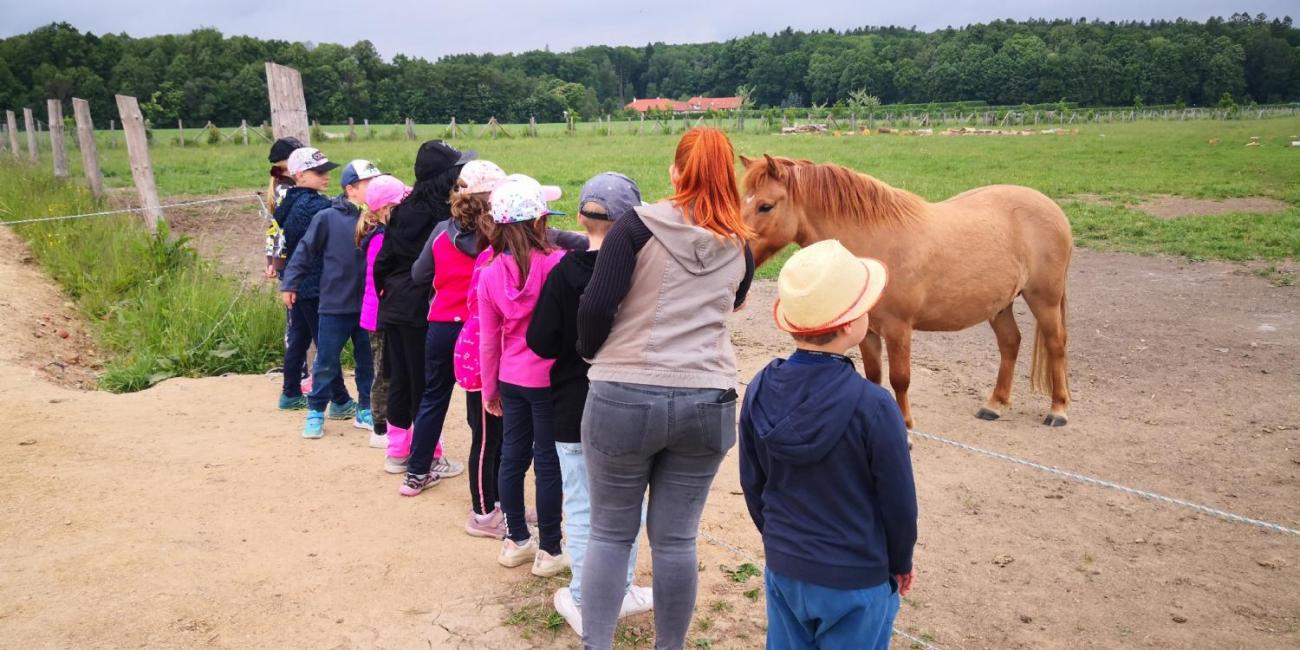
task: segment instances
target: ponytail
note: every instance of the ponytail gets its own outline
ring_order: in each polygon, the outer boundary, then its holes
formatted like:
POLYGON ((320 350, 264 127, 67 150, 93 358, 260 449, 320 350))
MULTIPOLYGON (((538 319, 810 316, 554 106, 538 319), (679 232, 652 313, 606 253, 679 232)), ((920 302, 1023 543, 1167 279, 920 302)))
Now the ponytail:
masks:
POLYGON ((740 216, 740 201, 735 172, 734 151, 730 141, 722 131, 707 127, 698 127, 690 130, 682 137, 676 150, 674 164, 678 176, 674 195, 669 199, 690 216, 696 225, 725 238, 750 239, 755 235, 740 216))

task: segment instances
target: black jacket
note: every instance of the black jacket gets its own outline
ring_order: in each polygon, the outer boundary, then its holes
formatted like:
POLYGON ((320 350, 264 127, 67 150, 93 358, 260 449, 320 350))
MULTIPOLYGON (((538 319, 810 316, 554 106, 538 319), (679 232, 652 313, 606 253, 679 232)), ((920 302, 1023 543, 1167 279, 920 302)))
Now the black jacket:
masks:
POLYGON ((393 209, 386 229, 384 241, 374 264, 375 289, 380 292, 379 319, 386 325, 426 327, 432 285, 416 281, 411 274, 412 267, 435 226, 450 218, 449 194, 458 177, 461 166, 456 166, 427 181, 419 181, 407 199, 393 209))
POLYGON ((554 421, 553 434, 557 442, 580 442, 580 425, 588 389, 587 373, 590 366, 577 351, 577 314, 580 300, 593 274, 599 251, 576 251, 568 254, 555 266, 547 278, 537 302, 526 335, 528 347, 540 357, 557 360, 550 371, 554 421))

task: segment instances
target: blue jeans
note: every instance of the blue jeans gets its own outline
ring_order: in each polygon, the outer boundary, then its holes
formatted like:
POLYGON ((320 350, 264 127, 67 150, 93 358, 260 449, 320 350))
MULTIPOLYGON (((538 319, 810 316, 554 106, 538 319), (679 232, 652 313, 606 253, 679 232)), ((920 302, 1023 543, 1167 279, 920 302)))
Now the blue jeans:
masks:
MULTIPOLYGON (((318 335, 319 317, 318 312, 319 298, 299 298, 289 311, 287 328, 282 391, 285 396, 297 397, 302 395, 301 384, 302 378, 300 370, 305 366, 308 349, 314 341, 319 349, 318 335)), ((327 382, 330 388, 330 401, 340 404, 348 402, 351 398, 340 375, 331 382, 327 382)), ((313 378, 313 387, 322 384, 313 378)))
POLYGON ((509 539, 520 544, 531 537, 525 518, 524 479, 530 464, 534 466, 536 507, 538 514, 539 548, 555 556, 561 552, 562 488, 561 472, 552 429, 553 417, 549 388, 531 388, 500 382, 499 386, 503 415, 503 433, 502 460, 498 476, 501 507, 506 518, 509 539))
POLYGON ((313 388, 308 398, 308 405, 311 410, 323 411, 328 404, 334 383, 342 384, 341 352, 347 342, 351 340, 356 367, 356 384, 360 409, 370 408, 370 393, 374 376, 373 358, 368 334, 359 324, 359 314, 320 314, 317 342, 317 354, 313 368, 313 388))
POLYGON ((767 649, 842 649, 888 650, 895 617, 900 607, 900 598, 893 585, 892 579, 874 587, 854 590, 840 590, 796 580, 778 574, 767 568, 765 574, 768 622, 767 649))
MULTIPOLYGON (((572 577, 569 588, 575 605, 581 605, 582 568, 591 527, 591 504, 588 486, 588 473, 581 443, 555 442, 563 481, 563 511, 565 532, 567 540, 566 551, 570 557, 572 577)), ((628 563, 626 587, 631 585, 634 578, 638 547, 633 544, 628 563)))
POLYGON ((456 386, 453 368, 455 344, 463 324, 456 322, 430 322, 427 329, 424 351, 424 385, 417 415, 413 423, 411 454, 407 471, 412 474, 422 475, 429 472, 442 432, 453 391, 456 386))

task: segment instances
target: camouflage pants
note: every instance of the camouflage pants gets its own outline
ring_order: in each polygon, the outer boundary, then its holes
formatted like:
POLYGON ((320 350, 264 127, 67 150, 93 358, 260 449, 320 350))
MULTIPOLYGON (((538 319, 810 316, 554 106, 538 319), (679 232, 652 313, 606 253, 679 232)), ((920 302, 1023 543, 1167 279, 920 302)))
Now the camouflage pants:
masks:
POLYGON ((384 333, 382 328, 377 331, 370 333, 370 344, 375 366, 374 379, 371 390, 371 407, 375 433, 383 435, 387 433, 387 418, 388 386, 389 382, 387 365, 384 361, 384 333))

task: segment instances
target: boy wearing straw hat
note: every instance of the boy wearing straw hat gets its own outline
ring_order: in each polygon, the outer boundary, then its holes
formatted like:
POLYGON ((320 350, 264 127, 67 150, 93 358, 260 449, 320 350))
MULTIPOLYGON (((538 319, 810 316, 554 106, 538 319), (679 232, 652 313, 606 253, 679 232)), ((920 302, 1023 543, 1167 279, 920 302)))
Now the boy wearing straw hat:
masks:
POLYGON ((768 616, 767 648, 888 648, 900 595, 907 595, 913 581, 912 553, 917 534, 917 507, 905 426, 896 402, 884 389, 862 377, 845 354, 860 343, 868 333, 868 313, 886 288, 887 270, 878 260, 855 257, 836 240, 825 240, 794 253, 780 273, 774 315, 778 327, 792 336, 796 349, 788 359, 776 359, 756 375, 747 391, 740 419, 741 481, 750 515, 763 537, 767 565, 765 580, 768 616))

